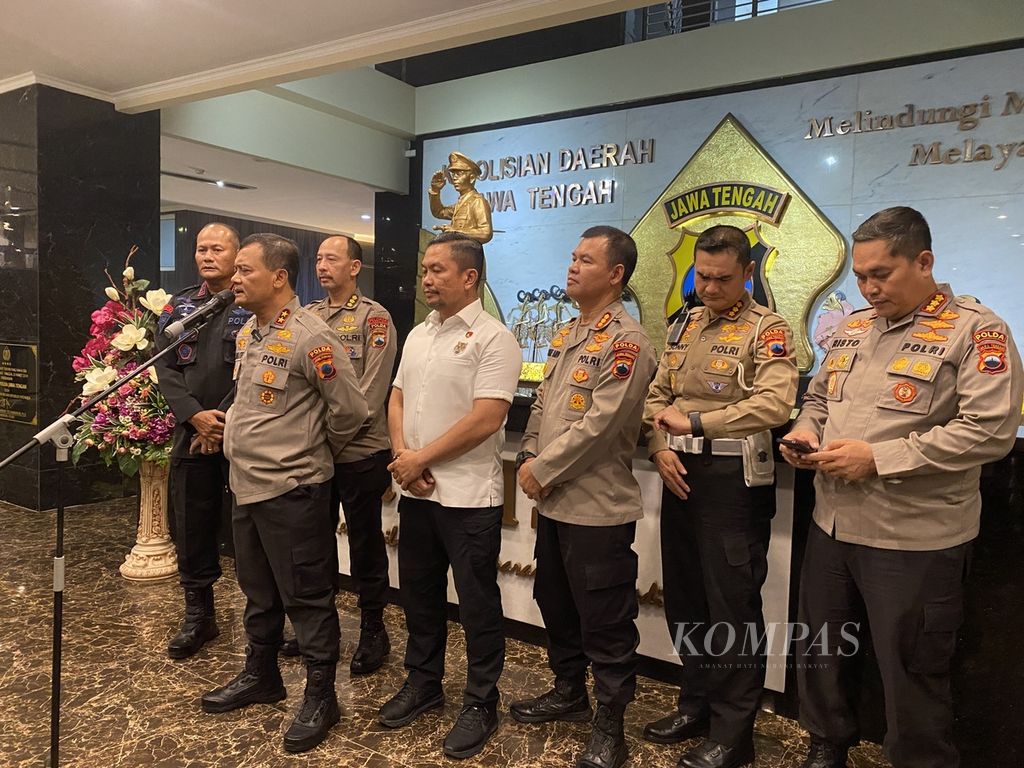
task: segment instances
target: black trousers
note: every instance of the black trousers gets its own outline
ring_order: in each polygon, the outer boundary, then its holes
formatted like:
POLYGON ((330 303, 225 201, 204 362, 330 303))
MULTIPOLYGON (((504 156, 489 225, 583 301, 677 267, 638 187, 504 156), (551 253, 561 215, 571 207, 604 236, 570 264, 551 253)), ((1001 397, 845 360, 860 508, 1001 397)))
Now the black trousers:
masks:
POLYGON ((635 620, 639 612, 636 585, 638 557, 631 547, 635 537, 635 522, 611 526, 585 526, 560 522, 538 515, 535 556, 537 564, 534 592, 548 635, 549 664, 556 677, 582 684, 589 664, 592 668, 597 701, 607 706, 623 708, 635 698, 638 636, 635 620))
POLYGON ((246 505, 236 505, 233 512, 233 524, 238 582, 247 599, 243 620, 250 644, 256 646, 280 647, 286 613, 293 626, 301 655, 307 664, 336 662, 339 655, 339 621, 335 606, 337 566, 336 536, 329 505, 330 481, 319 484, 301 486, 273 499, 246 505))
POLYGON ((403 496, 399 502, 399 569, 401 598, 405 614, 408 634, 405 664, 411 685, 421 688, 439 688, 444 674, 447 627, 447 573, 451 566, 459 601, 459 613, 466 637, 467 677, 463 705, 496 705, 499 697, 497 683, 503 669, 505 652, 504 621, 497 579, 497 563, 501 540, 502 507, 467 508, 445 507, 434 501, 403 496))
POLYGON ((359 461, 336 465, 332 483, 331 510, 336 515, 340 504, 345 515, 350 556, 351 574, 361 611, 381 611, 387 603, 386 594, 389 584, 388 559, 382 527, 382 496, 391 485, 391 476, 387 469, 391 459, 391 451, 381 451, 359 461))
POLYGON ((957 632, 963 620, 963 582, 969 558, 970 543, 935 551, 888 550, 836 541, 812 522, 804 555, 799 606, 800 621, 809 625, 808 639, 798 644, 797 654, 801 724, 812 734, 838 744, 855 744, 858 739, 856 707, 858 699, 859 626, 866 618, 883 683, 887 728, 883 751, 895 768, 953 768, 961 763, 950 734, 953 723, 950 670, 957 632))
POLYGON ((679 454, 691 492, 684 502, 665 488, 661 511, 661 546, 666 621, 682 663, 679 711, 698 716, 710 715, 710 739, 727 746, 738 746, 750 740, 764 682, 766 647, 760 590, 767 576, 767 551, 770 535, 770 522, 775 510, 774 486, 747 488, 743 481, 742 458, 679 454))
POLYGON ((199 455, 183 458, 172 458, 169 476, 170 494, 173 510, 174 536, 180 582, 185 589, 201 589, 211 586, 221 575, 218 538, 222 517, 231 497, 227 490, 228 476, 228 463, 222 453, 207 456, 199 455))

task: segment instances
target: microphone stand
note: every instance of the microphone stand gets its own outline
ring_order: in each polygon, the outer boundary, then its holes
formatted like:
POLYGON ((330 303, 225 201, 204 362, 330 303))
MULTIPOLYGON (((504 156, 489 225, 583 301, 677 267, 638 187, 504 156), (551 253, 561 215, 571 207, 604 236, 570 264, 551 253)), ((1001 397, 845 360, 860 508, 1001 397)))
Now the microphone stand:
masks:
POLYGON ((209 321, 220 313, 215 312, 201 319, 185 330, 169 345, 72 412, 64 414, 35 435, 23 446, 0 462, 0 471, 34 448, 48 442, 52 443, 56 450, 57 471, 56 478, 56 539, 53 563, 53 623, 49 768, 58 768, 59 746, 63 611, 63 595, 65 582, 63 473, 74 441, 70 428, 82 414, 90 410, 125 384, 134 379, 160 359, 175 351, 181 344, 192 340, 209 321))

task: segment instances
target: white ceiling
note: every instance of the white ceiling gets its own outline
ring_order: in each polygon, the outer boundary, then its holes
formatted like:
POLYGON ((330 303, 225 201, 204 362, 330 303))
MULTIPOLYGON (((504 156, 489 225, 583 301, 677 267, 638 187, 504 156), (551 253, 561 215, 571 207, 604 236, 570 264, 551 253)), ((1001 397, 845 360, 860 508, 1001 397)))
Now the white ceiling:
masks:
MULTIPOLYGON (((342 0, 309 0, 288 4, 270 0, 38 0, 4 3, 0 21, 4 33, 0 47, 0 93, 37 82, 113 102, 119 110, 134 112, 285 82, 621 11, 634 6, 635 0, 400 0, 377 2, 342 0)), ((164 209, 179 205, 372 238, 372 222, 358 218, 373 209, 373 190, 360 184, 202 144, 166 137, 162 138, 163 169, 188 173, 191 166, 205 169, 207 175, 256 186, 257 190, 237 191, 162 176, 161 195, 164 209)))
POLYGON ((374 190, 364 185, 207 145, 166 136, 161 139, 161 169, 214 180, 218 179, 254 186, 253 190, 237 190, 166 176, 161 177, 161 204, 163 209, 184 208, 203 210, 336 233, 351 234, 365 241, 373 241, 373 220, 361 220, 361 215, 374 213, 374 190))

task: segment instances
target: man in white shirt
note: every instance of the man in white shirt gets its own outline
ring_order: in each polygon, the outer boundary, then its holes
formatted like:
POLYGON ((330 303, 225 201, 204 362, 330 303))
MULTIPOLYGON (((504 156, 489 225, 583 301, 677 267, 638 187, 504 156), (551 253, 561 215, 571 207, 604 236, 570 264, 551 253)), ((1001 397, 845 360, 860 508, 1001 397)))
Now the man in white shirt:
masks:
POLYGON ((447 632, 447 571, 452 568, 466 637, 467 679, 460 716, 444 740, 444 755, 463 759, 479 753, 497 727, 498 682, 504 663, 503 616, 497 578, 497 562, 501 540, 503 480, 500 452, 503 444, 505 420, 518 383, 523 355, 512 333, 483 309, 479 296, 484 264, 483 246, 463 234, 445 232, 430 243, 423 256, 423 293, 433 312, 408 335, 389 403, 389 426, 395 459, 388 467, 403 492, 400 500, 399 579, 408 632, 405 666, 409 674, 401 690, 380 708, 379 721, 389 728, 405 726, 427 710, 444 707, 442 683, 447 632))

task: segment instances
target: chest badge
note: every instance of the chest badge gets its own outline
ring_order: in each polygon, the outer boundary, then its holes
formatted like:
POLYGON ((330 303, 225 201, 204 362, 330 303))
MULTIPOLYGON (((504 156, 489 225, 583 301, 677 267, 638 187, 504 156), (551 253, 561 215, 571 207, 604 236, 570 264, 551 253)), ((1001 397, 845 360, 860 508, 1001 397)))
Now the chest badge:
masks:
POLYGON ((271 405, 275 402, 276 396, 273 390, 262 390, 259 396, 260 402, 266 405, 271 405))
POLYGON ((916 397, 918 393, 917 387, 913 383, 907 382, 899 382, 893 388, 893 396, 899 403, 907 404, 911 403, 916 397))
POLYGON ((453 352, 456 354, 461 354, 468 347, 468 343, 464 341, 460 341, 455 344, 453 352))
POLYGON ((572 375, 573 380, 578 383, 582 383, 588 381, 590 377, 588 373, 585 369, 581 368, 577 368, 572 375))
POLYGON ((586 404, 586 399, 584 395, 579 393, 575 393, 569 397, 569 409, 576 411, 584 411, 586 404))
POLYGON ((271 370, 266 370, 262 375, 262 379, 263 383, 269 385, 273 384, 276 379, 276 374, 271 370))

